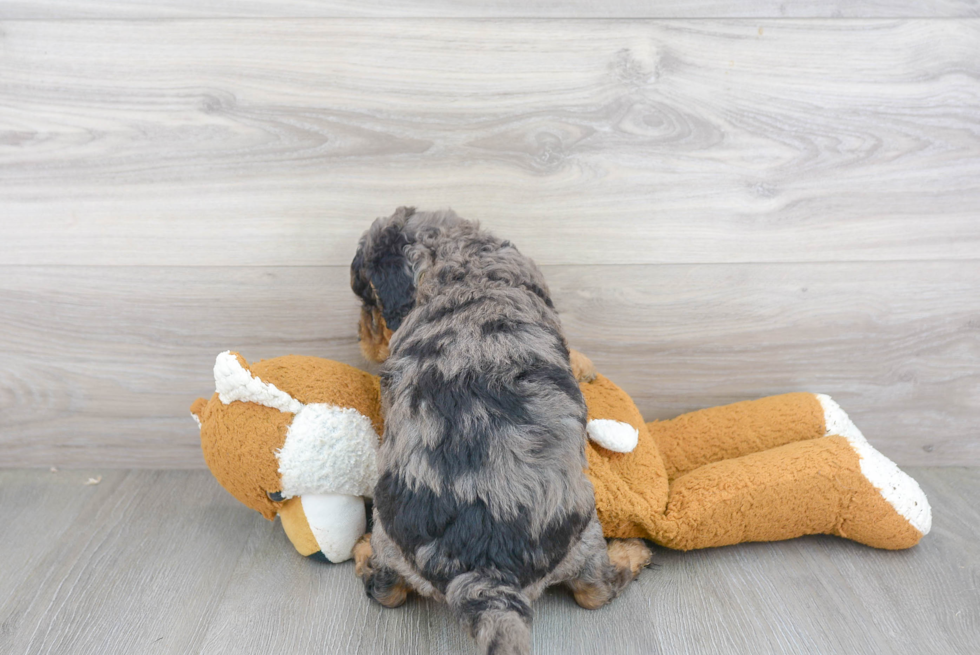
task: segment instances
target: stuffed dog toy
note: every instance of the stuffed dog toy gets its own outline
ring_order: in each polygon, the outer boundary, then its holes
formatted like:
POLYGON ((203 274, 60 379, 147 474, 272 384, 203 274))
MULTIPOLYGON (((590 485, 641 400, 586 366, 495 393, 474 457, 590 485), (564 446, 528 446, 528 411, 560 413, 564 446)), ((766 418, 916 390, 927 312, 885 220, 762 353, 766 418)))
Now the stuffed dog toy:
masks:
MULTIPOLYGON (((627 393, 601 375, 580 384, 588 409, 587 473, 594 488, 597 513, 606 538, 644 538, 669 548, 685 550, 746 542, 783 540, 809 534, 833 534, 877 548, 898 549, 913 547, 931 528, 931 509, 917 483, 871 446, 841 408, 828 395, 793 393, 697 411, 667 421, 645 422, 627 393)), ((377 377, 341 363, 313 357, 285 356, 249 365, 239 354, 225 351, 216 358, 214 396, 195 401, 190 410, 200 424, 204 460, 221 485, 241 502, 271 520, 279 516, 288 537, 300 554, 332 562, 346 561, 366 528, 365 500, 371 497, 378 474, 376 456, 383 428, 377 377)))

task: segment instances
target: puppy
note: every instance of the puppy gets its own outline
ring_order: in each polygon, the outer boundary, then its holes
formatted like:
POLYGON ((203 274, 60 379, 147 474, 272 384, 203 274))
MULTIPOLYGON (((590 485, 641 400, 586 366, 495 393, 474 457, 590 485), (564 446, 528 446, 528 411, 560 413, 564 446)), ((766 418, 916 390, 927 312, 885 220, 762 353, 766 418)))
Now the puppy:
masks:
MULTIPOLYGON (((381 370, 381 393, 386 427, 379 457, 379 480, 374 493, 374 530, 355 547, 356 570, 371 597, 389 608, 402 604, 410 590, 447 602, 486 653, 521 654, 530 653, 531 602, 550 584, 565 583, 583 608, 598 608, 613 599, 650 560, 650 551, 638 540, 605 542, 595 511, 593 487, 585 475, 586 409, 556 312, 540 270, 513 246, 449 211, 426 213, 400 207, 391 217, 377 220, 361 239, 351 270, 352 288, 363 302, 360 336, 365 356, 384 363, 381 370)), ((587 359, 577 356, 580 376, 594 375, 587 359)))

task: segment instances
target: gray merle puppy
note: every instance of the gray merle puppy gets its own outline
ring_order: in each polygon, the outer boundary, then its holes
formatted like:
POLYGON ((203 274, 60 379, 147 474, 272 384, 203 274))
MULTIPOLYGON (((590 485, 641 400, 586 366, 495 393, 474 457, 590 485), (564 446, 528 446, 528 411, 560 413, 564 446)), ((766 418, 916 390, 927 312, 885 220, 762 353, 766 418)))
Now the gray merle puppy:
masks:
MULTIPOLYGON (((585 474, 586 410, 557 314, 539 268, 512 245, 447 211, 429 213, 401 207, 390 217, 376 220, 362 238, 351 268, 352 288, 362 301, 361 344, 366 356, 384 363, 381 370, 381 393, 386 426, 379 458, 380 478, 375 490, 373 531, 355 547, 356 570, 371 597, 389 608, 401 605, 412 590, 447 602, 487 654, 530 653, 531 602, 550 584, 565 583, 581 606, 596 609, 613 599, 649 562, 651 552, 638 540, 605 542, 596 514, 592 486, 585 474)), ((580 377, 589 375, 589 361, 576 355, 580 377)))

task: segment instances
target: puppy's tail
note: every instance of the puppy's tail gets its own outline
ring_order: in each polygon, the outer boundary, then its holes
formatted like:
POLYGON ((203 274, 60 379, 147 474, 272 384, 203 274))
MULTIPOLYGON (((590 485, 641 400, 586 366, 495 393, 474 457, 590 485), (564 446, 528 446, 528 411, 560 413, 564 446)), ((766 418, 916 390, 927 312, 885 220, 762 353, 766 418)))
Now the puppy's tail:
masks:
POLYGON ((529 600, 516 583, 503 579, 497 572, 477 571, 459 575, 451 581, 447 589, 446 598, 450 607, 474 637, 482 652, 488 655, 529 655, 531 651, 530 629, 532 616, 529 600))

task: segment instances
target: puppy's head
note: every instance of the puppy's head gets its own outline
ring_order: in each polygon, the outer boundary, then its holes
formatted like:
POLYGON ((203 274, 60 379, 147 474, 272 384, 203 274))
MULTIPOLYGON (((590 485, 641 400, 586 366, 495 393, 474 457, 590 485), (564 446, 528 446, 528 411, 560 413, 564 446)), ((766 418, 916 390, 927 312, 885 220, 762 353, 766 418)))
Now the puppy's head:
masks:
POLYGON ((382 363, 388 356, 388 345, 391 336, 414 306, 416 290, 415 273, 406 253, 412 240, 406 227, 409 219, 415 212, 414 208, 401 207, 390 217, 377 219, 362 237, 351 265, 351 287, 362 303, 359 336, 362 352, 370 360, 382 363))

